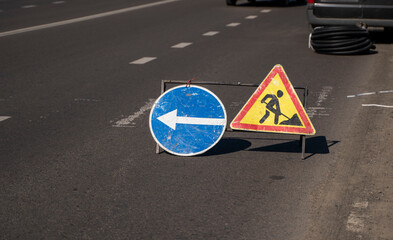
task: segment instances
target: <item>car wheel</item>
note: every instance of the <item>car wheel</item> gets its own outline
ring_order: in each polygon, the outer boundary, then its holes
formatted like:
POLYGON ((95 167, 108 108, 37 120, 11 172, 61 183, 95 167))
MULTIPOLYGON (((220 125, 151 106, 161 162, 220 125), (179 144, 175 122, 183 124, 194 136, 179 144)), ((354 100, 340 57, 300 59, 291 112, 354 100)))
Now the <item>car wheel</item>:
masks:
POLYGON ((288 6, 289 4, 289 0, 279 0, 279 4, 282 6, 288 6))
POLYGON ((226 4, 230 6, 235 6, 236 5, 236 1, 238 0, 226 0, 226 4))
POLYGON ((393 27, 386 27, 384 28, 385 32, 392 33, 393 33, 393 27))

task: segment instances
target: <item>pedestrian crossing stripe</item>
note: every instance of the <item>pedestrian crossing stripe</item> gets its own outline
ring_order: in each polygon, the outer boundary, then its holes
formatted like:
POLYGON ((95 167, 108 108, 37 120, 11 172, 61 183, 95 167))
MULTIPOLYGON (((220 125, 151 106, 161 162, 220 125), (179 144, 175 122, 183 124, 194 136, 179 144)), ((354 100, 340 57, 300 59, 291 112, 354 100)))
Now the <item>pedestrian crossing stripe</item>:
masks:
POLYGON ((281 65, 276 65, 273 68, 241 110, 230 124, 231 128, 237 130, 245 130, 263 132, 286 133, 291 134, 312 135, 316 132, 294 89, 281 65))

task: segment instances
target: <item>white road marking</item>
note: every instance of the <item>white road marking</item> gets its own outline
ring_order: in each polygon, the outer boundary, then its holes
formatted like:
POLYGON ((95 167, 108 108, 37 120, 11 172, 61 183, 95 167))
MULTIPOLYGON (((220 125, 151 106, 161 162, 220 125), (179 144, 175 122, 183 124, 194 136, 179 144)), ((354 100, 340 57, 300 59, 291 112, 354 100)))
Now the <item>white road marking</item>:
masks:
POLYGON ((134 121, 141 116, 147 111, 151 109, 155 101, 155 99, 149 99, 138 111, 131 115, 126 118, 122 119, 118 121, 113 125, 111 126, 116 127, 135 127, 135 125, 134 121))
POLYGON ((363 93, 352 95, 348 95, 347 98, 353 98, 361 96, 365 96, 379 94, 393 93, 393 90, 381 90, 383 91, 371 92, 363 93))
POLYGON ((25 9, 32 8, 36 7, 36 5, 23 5, 25 6, 21 6, 21 8, 25 9))
POLYGON ((324 103, 327 100, 328 96, 331 92, 333 89, 333 87, 329 86, 325 86, 321 89, 323 90, 319 93, 318 99, 316 103, 317 103, 317 106, 321 106, 323 102, 324 103))
POLYGON ((213 36, 218 34, 220 32, 216 31, 210 31, 205 33, 204 32, 203 36, 213 36))
POLYGON ((383 91, 378 91, 378 93, 383 93, 381 94, 386 93, 393 93, 393 90, 387 90, 383 91))
POLYGON ((318 98, 316 102, 316 106, 313 106, 307 107, 307 113, 310 118, 311 118, 314 116, 329 116, 328 110, 329 112, 330 108, 323 107, 324 103, 328 98, 330 94, 333 89, 333 87, 329 86, 323 86, 322 91, 320 92, 315 93, 318 94, 318 98))
POLYGON ((12 117, 7 116, 0 116, 0 122, 3 121, 4 121, 8 119, 12 117))
POLYGON ((308 107, 306 111, 307 111, 307 116, 308 114, 309 118, 313 118, 315 116, 329 116, 331 115, 327 113, 330 109, 331 108, 319 107, 308 107))
POLYGON ((156 57, 145 57, 141 58, 129 63, 130 64, 135 64, 140 65, 145 64, 158 58, 156 57))
POLYGON ((228 27, 236 27, 240 25, 240 23, 231 23, 226 25, 228 27))
POLYGON ((354 208, 363 209, 367 208, 369 204, 369 202, 365 201, 363 202, 356 202, 352 204, 354 205, 352 205, 354 208))
POLYGON ((115 15, 124 13, 141 9, 157 6, 174 2, 180 1, 182 0, 162 0, 164 1, 155 2, 127 8, 112 11, 96 14, 83 17, 77 18, 46 24, 35 26, 19 29, 9 31, 0 33, 0 37, 8 36, 23 33, 44 29, 71 24, 81 22, 87 21, 99 18, 115 15))
POLYGON ((55 1, 53 2, 51 3, 53 4, 63 4, 67 1, 55 1))
POLYGON ((245 19, 249 19, 250 20, 255 19, 259 16, 255 15, 252 15, 245 17, 245 19))
POLYGON ((74 98, 74 101, 77 102, 99 102, 102 100, 93 99, 79 98, 74 98))
POLYGON ((374 107, 389 108, 393 108, 393 106, 386 105, 372 104, 362 104, 363 107, 374 107))
POLYGON ((358 94, 355 96, 364 96, 373 95, 377 93, 375 92, 370 92, 368 93, 364 93, 358 94))
POLYGON ((271 9, 264 9, 259 12, 263 13, 267 13, 271 12, 271 9))
POLYGON ((371 92, 369 93, 363 93, 357 95, 359 96, 364 96, 376 94, 376 92, 371 92))
POLYGON ((182 42, 180 43, 175 45, 170 48, 184 48, 188 46, 192 45, 192 42, 182 42))
POLYGON ((244 102, 232 102, 229 107, 231 108, 232 107, 236 107, 236 108, 240 106, 243 106, 244 104, 244 102))
POLYGON ((364 212, 364 210, 368 208, 369 203, 366 201, 362 202, 356 202, 352 204, 353 209, 351 211, 348 217, 347 223, 346 226, 347 231, 355 232, 357 233, 361 233, 365 227, 365 221, 368 217, 364 212))
POLYGON ((358 213, 351 212, 349 216, 348 217, 347 223, 346 227, 348 231, 355 232, 362 232, 365 226, 364 219, 364 217, 360 215, 356 214, 358 213))

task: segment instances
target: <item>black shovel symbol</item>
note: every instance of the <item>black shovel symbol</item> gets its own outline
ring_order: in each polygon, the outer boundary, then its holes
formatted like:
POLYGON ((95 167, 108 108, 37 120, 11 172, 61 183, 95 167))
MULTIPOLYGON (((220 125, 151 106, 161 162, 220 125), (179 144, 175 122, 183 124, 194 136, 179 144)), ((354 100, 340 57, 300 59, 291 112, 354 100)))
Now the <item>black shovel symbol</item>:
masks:
POLYGON ((279 99, 283 96, 283 92, 280 90, 277 91, 277 96, 273 94, 266 94, 262 100, 261 99, 261 103, 266 104, 266 111, 265 115, 261 118, 259 122, 262 124, 270 115, 271 111, 274 115, 274 124, 278 124, 279 118, 280 115, 282 115, 288 119, 283 121, 279 123, 279 125, 299 126, 303 126, 301 122, 297 113, 296 113, 290 118, 281 112, 280 108, 279 99), (269 99, 269 101, 265 100, 269 99))
POLYGON ((287 115, 281 114, 285 117, 289 119, 287 120, 285 120, 280 123, 280 125, 286 125, 299 126, 303 126, 303 125, 300 120, 297 113, 296 113, 290 118, 286 116, 287 115))

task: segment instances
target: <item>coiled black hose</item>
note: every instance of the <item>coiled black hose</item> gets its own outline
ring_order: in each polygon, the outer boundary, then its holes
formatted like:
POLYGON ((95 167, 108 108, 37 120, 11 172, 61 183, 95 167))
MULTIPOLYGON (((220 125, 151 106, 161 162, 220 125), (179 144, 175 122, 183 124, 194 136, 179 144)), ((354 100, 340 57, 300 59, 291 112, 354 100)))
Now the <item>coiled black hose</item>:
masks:
POLYGON ((367 30, 363 28, 355 26, 326 26, 315 28, 312 33, 310 39, 310 44, 312 48, 315 52, 319 53, 328 54, 342 55, 361 54, 366 53, 375 48, 370 38, 367 30))

